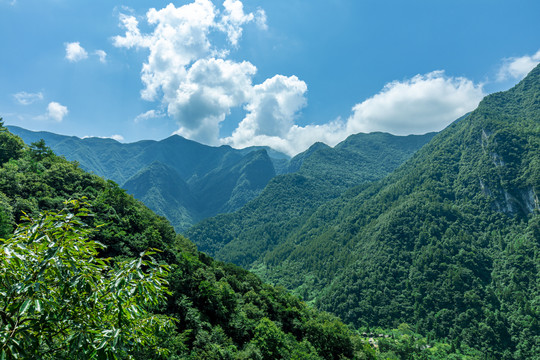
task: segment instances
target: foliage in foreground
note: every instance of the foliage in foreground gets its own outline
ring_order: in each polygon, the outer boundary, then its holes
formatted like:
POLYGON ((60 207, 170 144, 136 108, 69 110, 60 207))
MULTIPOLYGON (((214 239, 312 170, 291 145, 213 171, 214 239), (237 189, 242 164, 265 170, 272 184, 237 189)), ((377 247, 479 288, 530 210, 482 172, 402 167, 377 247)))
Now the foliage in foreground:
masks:
POLYGON ((79 207, 78 203, 70 202, 77 216, 65 209, 58 213, 46 212, 35 219, 25 217, 11 238, 0 240, 0 355, 2 359, 32 358, 39 359, 105 359, 128 358, 139 348, 154 348, 159 355, 163 349, 159 349, 160 339, 156 336, 174 327, 168 317, 155 315, 147 311, 165 299, 168 271, 166 266, 159 265, 152 257, 153 251, 142 253, 138 259, 122 262, 114 262, 109 258, 100 258, 98 252, 105 247, 98 242, 90 239, 91 230, 77 217, 88 215, 87 210, 79 207))

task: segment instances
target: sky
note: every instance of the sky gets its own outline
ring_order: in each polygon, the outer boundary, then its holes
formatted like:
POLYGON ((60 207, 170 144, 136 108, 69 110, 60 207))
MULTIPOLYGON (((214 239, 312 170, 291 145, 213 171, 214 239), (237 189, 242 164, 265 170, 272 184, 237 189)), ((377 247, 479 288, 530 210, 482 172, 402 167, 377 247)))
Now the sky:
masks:
POLYGON ((474 109, 485 95, 510 88, 522 79, 540 60, 540 1, 536 0, 237 0, 128 1, 101 0, 0 0, 0 115, 6 124, 82 137, 107 137, 126 143, 148 139, 160 140, 175 134, 213 146, 228 145, 238 148, 261 144, 294 156, 319 140, 333 146, 353 133, 383 131, 398 135, 417 134, 441 130, 454 120, 474 109))

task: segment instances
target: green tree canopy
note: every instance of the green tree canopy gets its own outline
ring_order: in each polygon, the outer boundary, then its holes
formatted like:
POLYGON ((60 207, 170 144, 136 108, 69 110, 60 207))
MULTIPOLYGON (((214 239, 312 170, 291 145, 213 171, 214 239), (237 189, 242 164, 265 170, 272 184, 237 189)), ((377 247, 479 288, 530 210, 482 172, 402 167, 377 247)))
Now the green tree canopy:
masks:
POLYGON ((154 348, 156 354, 160 354, 158 333, 170 330, 172 323, 168 317, 155 315, 149 311, 166 297, 168 268, 157 263, 151 256, 154 252, 150 251, 141 254, 140 258, 130 261, 113 263, 111 259, 98 257, 98 253, 105 246, 89 238, 92 229, 86 227, 78 218, 88 216, 88 211, 75 201, 70 201, 71 211, 66 208, 59 212, 44 212, 37 219, 25 218, 27 222, 20 225, 10 239, 0 239, 0 359, 32 358, 37 359, 106 359, 131 358, 131 354, 140 349, 154 348))

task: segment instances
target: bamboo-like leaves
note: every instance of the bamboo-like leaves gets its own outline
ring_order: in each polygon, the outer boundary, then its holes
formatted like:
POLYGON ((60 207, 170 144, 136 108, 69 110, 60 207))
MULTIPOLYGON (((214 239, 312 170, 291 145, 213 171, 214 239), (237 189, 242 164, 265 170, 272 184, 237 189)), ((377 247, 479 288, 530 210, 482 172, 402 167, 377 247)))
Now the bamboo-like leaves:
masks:
POLYGON ((140 258, 125 262, 117 262, 97 257, 104 245, 91 239, 92 230, 85 226, 78 217, 90 215, 90 211, 73 200, 68 204, 72 210, 65 209, 58 213, 48 212, 35 219, 26 218, 27 223, 20 225, 10 239, 0 239, 0 311, 0 359, 33 358, 50 359, 63 358, 76 359, 129 357, 136 346, 147 348, 157 346, 156 334, 160 331, 166 331, 173 325, 169 317, 152 315, 149 311, 166 297, 167 289, 166 277, 169 271, 168 267, 160 265, 147 255, 154 254, 156 250, 141 254, 140 258))

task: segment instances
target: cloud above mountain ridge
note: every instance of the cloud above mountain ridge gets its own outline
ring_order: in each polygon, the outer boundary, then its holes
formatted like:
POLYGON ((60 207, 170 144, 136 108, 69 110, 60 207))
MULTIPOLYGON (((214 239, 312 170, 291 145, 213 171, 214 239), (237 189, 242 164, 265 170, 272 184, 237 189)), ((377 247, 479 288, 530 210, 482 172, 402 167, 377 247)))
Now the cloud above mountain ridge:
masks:
MULTIPOLYGON (((219 9, 211 0, 197 0, 177 8, 172 3, 160 10, 150 9, 146 14, 146 22, 154 29, 148 33, 142 33, 137 18, 132 15, 120 14, 120 22, 125 34, 113 37, 113 44, 117 47, 145 49, 150 53, 142 66, 141 77, 144 86, 140 96, 147 101, 159 101, 164 111, 179 124, 176 134, 211 145, 228 144, 234 147, 266 145, 291 155, 301 152, 318 140, 333 146, 353 133, 379 131, 403 135, 414 133, 418 134, 440 130, 465 113, 474 109, 485 94, 482 85, 465 78, 448 76, 442 71, 419 74, 411 78, 386 84, 379 93, 353 106, 347 119, 337 118, 326 123, 301 126, 296 123, 307 103, 308 85, 296 76, 275 75, 259 84, 252 84, 257 67, 248 61, 237 61, 229 58, 230 51, 238 47, 246 24, 253 23, 263 30, 267 28, 266 15, 262 9, 246 14, 241 0, 225 0, 219 9), (219 136, 220 127, 233 108, 244 108, 245 115, 230 136, 223 138, 219 136), (215 35, 225 36, 227 45, 219 49, 213 41, 215 35)), ((149 113, 136 120, 158 118, 149 113)))

